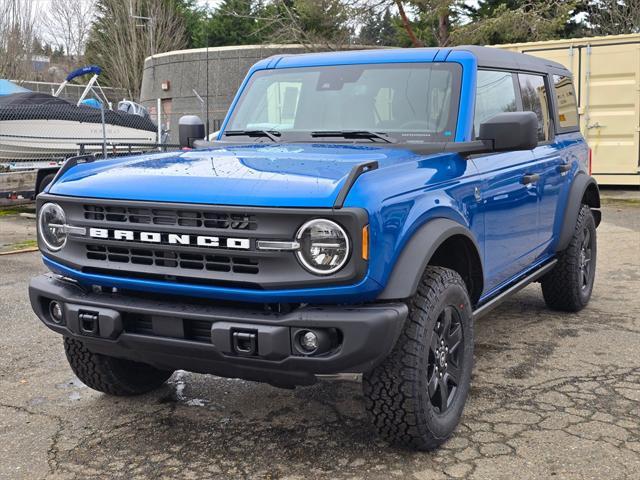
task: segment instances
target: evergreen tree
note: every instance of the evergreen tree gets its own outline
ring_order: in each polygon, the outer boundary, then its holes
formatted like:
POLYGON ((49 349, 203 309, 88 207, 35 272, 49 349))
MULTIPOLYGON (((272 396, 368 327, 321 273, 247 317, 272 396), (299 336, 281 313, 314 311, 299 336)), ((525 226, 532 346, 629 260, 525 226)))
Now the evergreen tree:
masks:
POLYGON ((383 12, 374 12, 366 17, 358 35, 357 42, 363 45, 394 46, 398 44, 398 19, 392 15, 390 9, 386 8, 383 12))
POLYGON ((397 16, 392 15, 389 8, 386 8, 379 24, 379 45, 386 46, 393 46, 397 45, 399 28, 397 16))
POLYGON ((212 13, 206 21, 198 40, 200 44, 211 46, 241 45, 261 43, 262 38, 258 30, 259 23, 256 17, 256 2, 248 0, 224 0, 220 6, 212 13))

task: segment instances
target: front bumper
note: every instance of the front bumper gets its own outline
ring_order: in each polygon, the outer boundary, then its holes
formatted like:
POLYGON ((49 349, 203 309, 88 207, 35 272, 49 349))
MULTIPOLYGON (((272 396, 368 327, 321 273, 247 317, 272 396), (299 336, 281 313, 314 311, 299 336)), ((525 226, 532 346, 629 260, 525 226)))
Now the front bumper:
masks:
POLYGON ((66 336, 79 339, 91 350, 96 353, 147 363, 166 370, 179 369, 266 382, 282 386, 312 384, 316 374, 353 373, 367 372, 390 353, 402 329, 408 310, 404 303, 371 304, 360 306, 304 306, 287 313, 270 313, 255 309, 216 305, 201 301, 156 299, 117 293, 93 293, 53 273, 32 278, 29 290, 32 307, 42 322, 51 329, 66 336), (327 352, 316 355, 305 355, 296 348, 295 336, 299 329, 312 329, 322 332, 330 332, 334 342, 327 352), (245 353, 238 350, 235 337, 238 332, 252 335, 254 348, 245 353), (64 318, 63 323, 55 323, 48 307, 53 299, 63 304, 64 318))

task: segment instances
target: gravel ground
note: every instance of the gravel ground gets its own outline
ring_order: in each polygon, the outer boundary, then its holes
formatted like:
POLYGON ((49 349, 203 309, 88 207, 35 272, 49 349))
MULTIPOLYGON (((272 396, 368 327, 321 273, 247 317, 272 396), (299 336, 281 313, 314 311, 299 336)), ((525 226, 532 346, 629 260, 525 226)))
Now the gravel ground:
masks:
MULTIPOLYGON (((0 478, 128 478, 144 478, 385 479, 394 478, 433 479, 448 478, 529 479, 640 478, 640 205, 606 205, 600 233, 597 284, 589 307, 579 314, 556 314, 545 309, 538 285, 531 285, 478 323, 472 391, 461 424, 453 438, 436 453, 416 453, 392 448, 377 439, 364 414, 359 382, 324 381, 312 387, 284 390, 250 382, 179 372, 158 392, 131 399, 111 398, 88 389, 74 377, 65 360, 60 337, 43 327, 30 310, 26 286, 30 277, 45 270, 36 252, 0 257, 0 351, 0 478)), ((0 231, 8 225, 0 219, 0 231)))

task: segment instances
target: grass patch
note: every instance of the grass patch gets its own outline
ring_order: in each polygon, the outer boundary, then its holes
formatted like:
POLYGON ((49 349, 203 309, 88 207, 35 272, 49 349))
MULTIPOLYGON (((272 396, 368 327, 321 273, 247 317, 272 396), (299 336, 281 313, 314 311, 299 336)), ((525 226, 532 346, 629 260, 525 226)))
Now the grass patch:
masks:
POLYGON ((601 202, 603 205, 614 206, 640 206, 640 199, 632 198, 613 198, 601 197, 601 202))
POLYGON ((35 213, 35 206, 29 205, 20 205, 18 206, 0 207, 0 217, 7 216, 11 216, 18 215, 21 213, 35 213))
POLYGON ((6 245, 2 248, 1 252, 4 253, 22 250, 37 247, 37 240, 33 239, 34 240, 27 240, 6 245))
POLYGON ((4 255, 8 253, 14 252, 18 252, 22 250, 30 250, 38 248, 38 242, 35 240, 25 240, 21 242, 12 243, 5 245, 0 245, 0 255, 4 255))

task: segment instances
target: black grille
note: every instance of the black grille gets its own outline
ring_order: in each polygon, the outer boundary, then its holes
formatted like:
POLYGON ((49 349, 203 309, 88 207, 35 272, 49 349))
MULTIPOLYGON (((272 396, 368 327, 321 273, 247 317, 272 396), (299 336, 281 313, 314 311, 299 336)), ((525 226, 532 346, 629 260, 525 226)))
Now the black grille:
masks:
POLYGON ((117 206, 84 205, 84 218, 87 220, 117 222, 133 224, 159 225, 208 228, 240 230, 257 230, 257 225, 255 216, 248 214, 190 210, 146 208, 139 207, 117 206))
POLYGON ((58 252, 46 254, 53 260, 86 274, 141 280, 166 284, 257 290, 305 289, 325 285, 335 286, 353 284, 363 278, 367 271, 367 262, 354 254, 345 268, 333 275, 320 277, 310 273, 302 267, 295 254, 289 251, 261 251, 256 245, 259 240, 292 240, 299 227, 310 219, 330 216, 351 234, 354 253, 361 250, 360 232, 368 220, 365 210, 346 208, 334 210, 326 208, 295 208, 137 201, 53 196, 46 194, 38 198, 38 206, 49 201, 60 203, 64 209, 69 225, 86 228, 87 235, 70 235, 66 246, 58 252), (218 245, 211 239, 211 245, 197 245, 200 237, 218 238, 218 245), (90 228, 102 229, 101 233, 91 234, 90 228), (142 237, 143 232, 154 237, 142 237), (234 244, 235 240, 241 240, 242 244, 234 244))
POLYGON ((218 272, 229 272, 247 274, 259 274, 258 261, 250 258, 234 257, 223 255, 215 255, 181 252, 144 248, 132 248, 96 245, 86 245, 86 257, 91 260, 142 265, 153 265, 160 267, 213 271, 218 272))

